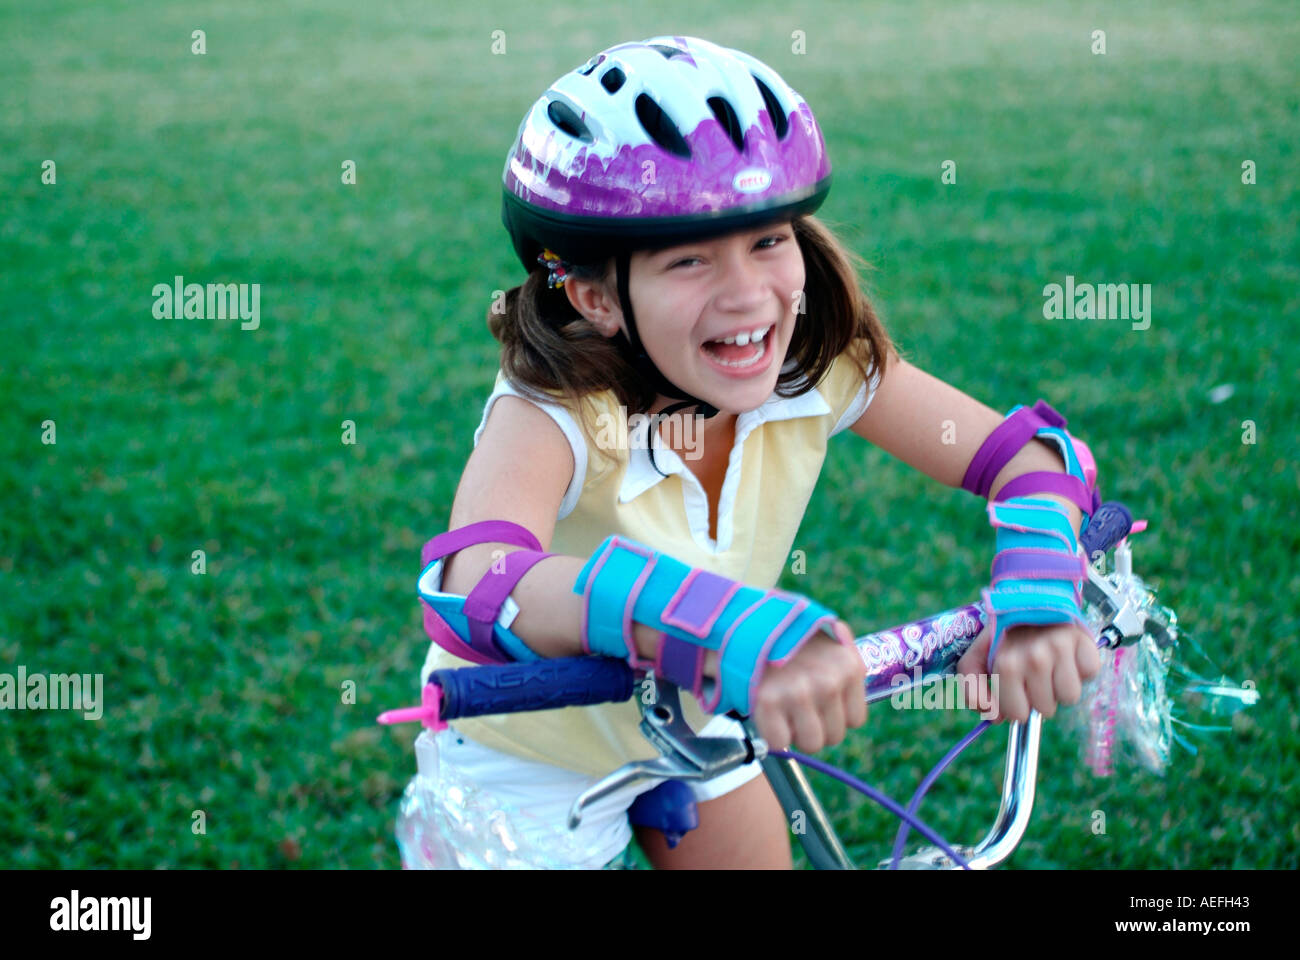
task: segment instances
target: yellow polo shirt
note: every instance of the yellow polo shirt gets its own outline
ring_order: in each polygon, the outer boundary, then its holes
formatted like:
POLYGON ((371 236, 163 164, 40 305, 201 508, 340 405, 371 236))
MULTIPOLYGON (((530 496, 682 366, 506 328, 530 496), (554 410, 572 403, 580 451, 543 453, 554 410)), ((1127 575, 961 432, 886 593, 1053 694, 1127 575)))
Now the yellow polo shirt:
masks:
MULTIPOLYGON (((549 552, 586 558, 611 534, 627 537, 692 565, 764 590, 776 585, 822 468, 829 438, 851 426, 869 405, 878 380, 866 385, 849 356, 838 357, 820 384, 797 398, 770 397, 759 408, 739 414, 718 508, 717 541, 709 537, 707 494, 686 463, 655 434, 655 461, 667 477, 653 469, 646 446, 650 423, 642 417, 629 429, 626 416, 620 420, 629 442, 617 449, 595 449, 595 440, 621 417, 613 391, 587 398, 592 405, 585 426, 565 402, 538 405, 561 427, 574 452, 575 472, 561 504, 549 552)), ((453 727, 477 742, 507 753, 599 777, 632 760, 658 756, 639 731, 640 712, 635 701, 456 720, 453 727)), ((421 686, 431 670, 472 665, 432 642, 417 683, 421 686)), ((500 370, 473 441, 477 445, 496 397, 518 394, 500 370)), ((686 721, 698 732, 710 718, 690 694, 682 695, 686 721)), ((442 566, 438 563, 420 583, 427 592, 440 589, 442 566)), ((508 626, 518 608, 511 597, 503 608, 499 622, 508 626)))

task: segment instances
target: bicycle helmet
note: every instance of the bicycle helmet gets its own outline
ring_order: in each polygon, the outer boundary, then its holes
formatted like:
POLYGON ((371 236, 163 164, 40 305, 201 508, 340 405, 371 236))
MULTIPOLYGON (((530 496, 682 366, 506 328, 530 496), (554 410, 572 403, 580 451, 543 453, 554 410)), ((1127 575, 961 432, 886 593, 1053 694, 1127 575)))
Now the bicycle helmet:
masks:
POLYGON ((809 105, 771 68, 747 54, 692 37, 666 36, 613 46, 556 80, 525 115, 504 166, 502 219, 524 268, 532 271, 544 247, 570 263, 597 263, 615 255, 617 287, 635 364, 663 396, 684 400, 670 409, 696 404, 706 418, 717 414, 717 408, 688 394, 663 376, 640 344, 628 294, 628 266, 633 250, 663 248, 814 212, 825 199, 831 185, 831 168, 823 137, 809 105))

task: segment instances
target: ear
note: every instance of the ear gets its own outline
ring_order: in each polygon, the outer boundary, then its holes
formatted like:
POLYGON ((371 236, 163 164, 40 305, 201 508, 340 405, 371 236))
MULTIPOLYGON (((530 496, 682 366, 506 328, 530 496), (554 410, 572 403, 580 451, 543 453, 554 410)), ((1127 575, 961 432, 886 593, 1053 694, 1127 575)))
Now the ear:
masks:
POLYGON ((622 314, 616 297, 611 295, 600 282, 581 279, 571 274, 566 278, 563 288, 571 304, 577 312, 586 318, 604 337, 614 337, 622 328, 622 314))

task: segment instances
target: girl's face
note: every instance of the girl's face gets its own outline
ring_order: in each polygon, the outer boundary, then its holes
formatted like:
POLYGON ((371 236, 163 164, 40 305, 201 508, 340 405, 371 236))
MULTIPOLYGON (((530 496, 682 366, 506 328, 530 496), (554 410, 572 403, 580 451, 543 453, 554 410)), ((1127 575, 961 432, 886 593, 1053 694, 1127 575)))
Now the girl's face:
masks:
MULTIPOLYGON (((654 252, 636 252, 630 259, 629 292, 642 345, 660 370, 676 385, 727 413, 737 414, 760 407, 773 393, 793 332, 805 276, 804 261, 790 222, 780 222, 761 228, 750 228, 715 239, 690 243, 654 252), (718 342, 728 338, 750 341, 728 345, 718 342)), ((603 329, 609 336, 627 328, 616 301, 603 329)))

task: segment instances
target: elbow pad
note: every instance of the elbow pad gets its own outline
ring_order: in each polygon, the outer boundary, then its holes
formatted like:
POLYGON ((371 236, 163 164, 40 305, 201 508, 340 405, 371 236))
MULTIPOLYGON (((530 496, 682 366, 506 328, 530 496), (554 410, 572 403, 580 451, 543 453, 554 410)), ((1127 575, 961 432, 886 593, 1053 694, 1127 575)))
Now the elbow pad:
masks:
POLYGON ((527 528, 509 521, 492 520, 478 522, 439 535, 428 542, 422 550, 423 571, 417 584, 417 592, 425 604, 424 621, 426 632, 433 641, 454 655, 478 664, 529 662, 543 659, 525 645, 508 627, 520 610, 508 594, 535 563, 555 554, 542 552, 540 543, 527 528), (467 597, 440 590, 443 564, 446 557, 465 547, 484 542, 502 542, 525 548, 508 553, 493 563, 467 597))
POLYGON ((623 537, 610 536, 598 548, 581 571, 573 589, 584 598, 582 637, 584 651, 625 659, 636 669, 650 670, 695 694, 704 712, 749 714, 758 683, 768 664, 787 662, 808 639, 822 630, 843 644, 832 630, 836 617, 829 609, 796 594, 754 588, 689 565, 623 537), (662 631, 654 661, 642 661, 635 648, 633 620, 662 631), (701 670, 706 649, 720 652, 719 680, 707 689, 701 670))
POLYGON ((998 493, 999 502, 1032 493, 1050 493, 1064 497, 1078 505, 1084 516, 1084 527, 1101 502, 1097 488, 1095 462, 1087 445, 1065 431, 1067 420, 1040 398, 1032 409, 1016 405, 980 447, 964 475, 961 488, 986 499, 998 472, 1032 439, 1038 437, 1056 446, 1066 466, 1066 474, 1043 471, 1027 473, 1008 482, 998 493))

